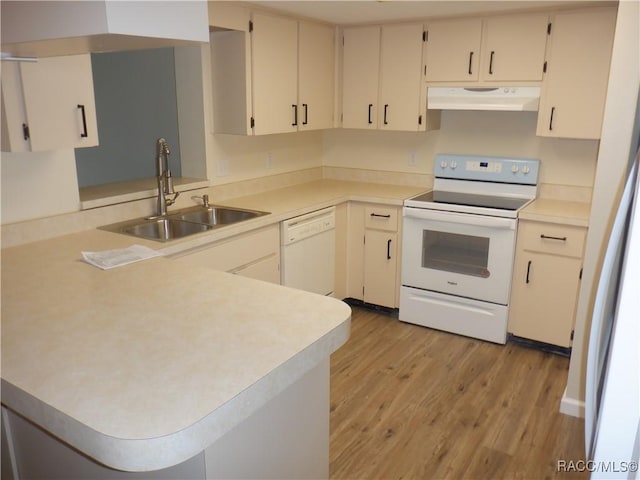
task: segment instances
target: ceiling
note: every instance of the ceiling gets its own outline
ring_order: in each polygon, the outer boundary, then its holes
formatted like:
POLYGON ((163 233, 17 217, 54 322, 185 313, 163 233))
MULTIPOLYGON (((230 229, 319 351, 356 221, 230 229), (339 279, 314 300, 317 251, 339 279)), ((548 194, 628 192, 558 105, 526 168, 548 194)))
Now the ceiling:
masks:
POLYGON ((289 14, 316 19, 338 25, 359 24, 394 21, 403 21, 436 17, 494 12, 502 12, 520 10, 526 10, 592 3, 579 0, 549 1, 521 1, 517 0, 497 1, 469 0, 465 1, 451 0, 404 1, 398 0, 357 0, 345 1, 323 0, 289 1, 285 0, 275 1, 264 1, 258 0, 251 3, 289 14))

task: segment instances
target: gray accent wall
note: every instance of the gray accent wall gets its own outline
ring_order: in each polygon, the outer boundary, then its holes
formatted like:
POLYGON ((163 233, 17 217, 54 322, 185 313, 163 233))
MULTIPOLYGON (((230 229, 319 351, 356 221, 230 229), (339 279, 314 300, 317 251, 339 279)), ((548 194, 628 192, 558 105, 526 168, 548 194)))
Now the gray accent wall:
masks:
POLYGON ((177 109, 174 50, 170 48, 148 50, 91 54, 96 106, 98 121, 99 146, 75 150, 78 181, 80 187, 152 177, 156 176, 156 140, 160 137, 166 138, 171 149, 170 166, 174 177, 181 176, 180 151, 177 109))

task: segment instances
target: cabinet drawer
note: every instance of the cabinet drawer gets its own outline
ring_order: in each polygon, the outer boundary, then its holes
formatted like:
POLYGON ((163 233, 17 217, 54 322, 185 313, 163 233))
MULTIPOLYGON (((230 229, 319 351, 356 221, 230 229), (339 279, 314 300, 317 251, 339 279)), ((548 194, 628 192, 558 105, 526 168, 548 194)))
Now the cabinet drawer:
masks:
POLYGON ((279 257, 279 225, 275 225, 233 237, 202 248, 185 252, 179 255, 178 261, 198 266, 204 266, 224 271, 235 271, 260 259, 271 256, 279 257))
POLYGON ((569 226, 536 222, 522 221, 519 223, 518 244, 518 249, 540 252, 578 258, 582 258, 586 234, 586 229, 582 227, 569 226))
POLYGON ((378 207, 368 206, 365 209, 365 228, 370 229, 374 229, 397 232, 398 227, 398 209, 394 207, 386 207, 382 206, 378 207))

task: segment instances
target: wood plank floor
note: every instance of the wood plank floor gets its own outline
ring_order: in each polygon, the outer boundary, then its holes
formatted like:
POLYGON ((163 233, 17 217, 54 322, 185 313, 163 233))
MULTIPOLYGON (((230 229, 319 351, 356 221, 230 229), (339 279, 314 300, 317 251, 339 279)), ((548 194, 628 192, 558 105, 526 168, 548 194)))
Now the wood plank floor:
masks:
POLYGON ((335 479, 504 479, 588 478, 588 473, 557 472, 557 461, 583 460, 583 420, 558 413, 560 400, 565 386, 569 362, 567 358, 511 344, 502 346, 404 323, 390 315, 353 307, 351 339, 331 357, 330 478, 335 479))

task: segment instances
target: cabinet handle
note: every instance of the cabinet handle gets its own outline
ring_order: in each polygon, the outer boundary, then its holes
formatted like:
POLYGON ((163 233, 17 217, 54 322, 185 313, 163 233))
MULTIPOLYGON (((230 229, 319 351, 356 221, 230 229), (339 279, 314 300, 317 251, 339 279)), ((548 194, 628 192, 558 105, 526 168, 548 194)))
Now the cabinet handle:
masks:
POLYGON ((384 214, 371 213, 370 216, 372 217, 389 218, 392 216, 390 214, 382 215, 384 214))
POLYGON ((392 240, 390 238, 387 242, 387 258, 388 260, 391 259, 390 249, 392 240))
POLYGON ((472 50, 469 54, 469 59, 468 74, 471 75, 472 75, 472 61, 474 52, 472 50))
POLYGON ((293 121, 292 126, 297 126, 298 124, 298 109, 297 104, 292 104, 293 114, 293 121))
POLYGON ((491 51, 490 56, 489 73, 491 76, 493 73, 493 63, 495 51, 491 51))
POLYGON ((386 104, 384 106, 384 115, 383 122, 386 126, 388 124, 387 117, 387 111, 389 106, 390 105, 386 104))
POLYGON ((308 104, 304 103, 303 102, 304 115, 304 119, 302 123, 303 125, 307 125, 308 123, 308 104))
POLYGON ((555 111, 555 107, 553 107, 552 106, 551 111, 549 126, 549 127, 550 132, 553 128, 553 120, 555 111))
POLYGON ((82 117, 83 131, 79 137, 84 138, 88 137, 87 126, 85 109, 85 105, 81 104, 78 104, 77 107, 81 112, 82 117))
POLYGON ((530 271, 532 263, 532 261, 528 261, 527 271, 526 278, 526 284, 529 284, 530 282, 530 271))
POLYGON ((567 237, 548 236, 544 234, 541 234, 540 237, 542 239, 554 240, 561 241, 565 242, 567 239, 567 237))
POLYGON ((368 124, 373 124, 372 119, 371 117, 373 104, 369 104, 368 107, 368 124))

